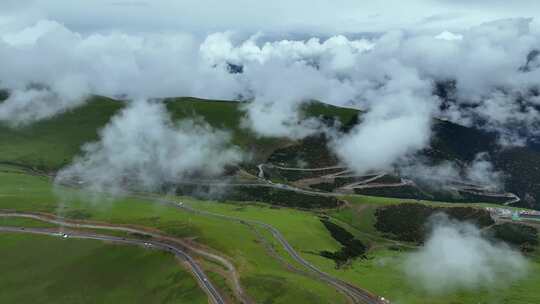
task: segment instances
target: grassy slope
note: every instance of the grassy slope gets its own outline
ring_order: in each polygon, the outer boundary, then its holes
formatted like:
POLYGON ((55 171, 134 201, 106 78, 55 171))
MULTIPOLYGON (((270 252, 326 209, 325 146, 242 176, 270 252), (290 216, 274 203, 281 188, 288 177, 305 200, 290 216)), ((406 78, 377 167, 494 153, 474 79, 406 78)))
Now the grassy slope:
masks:
MULTIPOLYGON (((367 260, 357 260, 348 268, 340 270, 330 270, 337 275, 341 275, 344 279, 356 281, 360 285, 378 294, 382 295, 402 304, 423 303, 444 304, 453 303, 540 303, 540 290, 534 287, 540 282, 540 256, 536 254, 529 256, 530 270, 527 277, 508 286, 496 286, 492 289, 475 290, 455 292, 451 294, 439 295, 427 294, 412 282, 405 279, 403 271, 407 248, 410 244, 404 244, 405 252, 392 251, 378 245, 382 236, 373 226, 375 222, 374 211, 381 205, 397 203, 402 200, 362 197, 358 197, 356 201, 350 200, 353 204, 352 208, 333 212, 332 216, 347 224, 352 234, 358 234, 361 239, 364 233, 370 234, 371 245, 378 246, 371 251, 367 260)), ((448 204, 424 202, 431 205, 452 207, 456 204, 448 204)))
POLYGON ((518 205, 522 207, 540 209, 540 167, 536 165, 540 160, 540 152, 537 147, 507 147, 502 149, 498 146, 496 134, 458 125, 445 121, 437 121, 434 125, 434 134, 430 147, 423 152, 433 161, 450 160, 471 161, 477 153, 484 152, 489 152, 496 170, 500 170, 505 173, 505 177, 504 181, 506 190, 515 193, 523 199, 518 205))
POLYGON ((107 123, 112 115, 118 111, 124 105, 106 98, 93 98, 88 104, 48 120, 41 121, 25 127, 14 129, 0 124, 0 162, 10 162, 32 167, 44 171, 57 169, 71 162, 72 158, 79 153, 81 146, 85 143, 99 139, 97 131, 107 123))
POLYGON ((65 240, 53 237, 15 234, 1 234, 0 239, 0 248, 2 255, 0 262, 2 273, 0 280, 0 303, 119 303, 207 303, 207 297, 187 270, 183 270, 173 256, 162 252, 145 250, 140 247, 112 245, 97 241, 69 239, 65 240))
MULTIPOLYGON (((115 202, 101 203, 83 201, 64 192, 65 212, 88 210, 92 219, 121 223, 132 223, 154 227, 178 236, 196 236, 198 240, 226 253, 234 259, 243 274, 243 282, 257 300, 277 303, 291 301, 298 303, 336 302, 334 291, 321 284, 284 271, 282 267, 268 256, 250 230, 243 225, 191 215, 152 205, 141 201, 127 199, 115 202)), ((381 294, 408 303, 425 303, 426 296, 405 281, 400 270, 403 254, 380 248, 371 252, 372 259, 355 261, 350 268, 335 270, 333 261, 312 254, 322 249, 333 250, 339 247, 313 214, 294 211, 252 207, 242 208, 232 205, 218 205, 201 203, 199 207, 250 218, 263 220, 278 227, 296 248, 309 260, 319 265, 329 272, 381 294)), ((78 124, 78 110, 60 116, 48 122, 38 123, 42 128, 17 130, 8 130, 0 135, 0 161, 11 161, 54 169, 62 165, 77 153, 81 143, 97 138, 96 131, 108 121, 101 113, 111 111, 111 101, 102 100, 85 106, 95 109, 95 117, 82 124, 84 132, 80 134, 70 126, 78 124)), ((13 167, 11 172, 0 173, 0 208, 16 208, 21 210, 54 212, 58 210, 57 199, 53 194, 47 181, 38 178, 19 175, 13 167)), ((205 117, 214 127, 234 129, 233 138, 235 143, 244 147, 258 140, 250 133, 237 127, 242 116, 237 104, 222 102, 203 102, 192 99, 181 99, 167 104, 176 119, 191 117, 195 114, 205 117)), ((473 294, 466 293, 448 296, 428 297, 430 303, 487 303, 497 297, 508 303, 538 302, 538 291, 530 287, 539 282, 540 278, 534 274, 510 291, 505 289, 491 293, 473 294)), ((355 196, 356 204, 368 206, 356 210, 346 209, 332 215, 346 223, 353 234, 378 244, 380 238, 373 229, 372 213, 379 204, 396 203, 393 199, 361 197, 355 196)), ((255 146, 270 147, 275 144, 270 138, 266 144, 259 142, 255 146)), ((316 107, 310 114, 320 115, 321 109, 316 107)), ((532 268, 538 270, 539 261, 535 258, 532 268)), ((350 114, 343 113, 343 120, 350 114)))
MULTIPOLYGON (((282 138, 259 137, 251 131, 242 127, 242 123, 245 113, 242 108, 242 104, 237 102, 219 101, 212 101, 194 98, 176 98, 167 100, 167 107, 174 119, 179 119, 197 117, 201 117, 208 122, 215 128, 228 130, 232 132, 233 138, 233 143, 241 147, 245 150, 253 153, 256 162, 264 160, 268 157, 271 152, 277 148, 292 144, 292 141, 282 138)), ((345 124, 353 119, 359 112, 355 110, 337 107, 317 102, 312 102, 302 109, 304 117, 325 117, 330 119, 337 118, 343 124, 345 124)))
MULTIPOLYGON (((357 202, 353 202, 353 209, 343 209, 330 214, 344 224, 346 228, 364 242, 376 247, 369 254, 369 260, 356 260, 348 267, 337 270, 333 261, 314 254, 322 250, 335 250, 339 247, 313 213, 283 208, 279 209, 256 205, 220 204, 184 199, 195 207, 244 218, 260 220, 275 225, 304 257, 328 272, 380 294, 404 303, 430 303, 491 303, 494 298, 503 299, 507 303, 522 303, 525 298, 530 304, 540 300, 540 290, 531 287, 540 282, 540 276, 532 271, 529 277, 514 284, 512 289, 505 289, 438 296, 427 295, 405 280, 402 271, 403 253, 387 250, 384 245, 389 245, 373 228, 372 214, 377 206, 392 203, 396 201, 360 197, 357 202)), ((285 271, 281 265, 270 258, 255 237, 246 226, 211 218, 192 215, 138 200, 124 199, 113 202, 81 201, 64 192, 65 207, 64 212, 69 214, 73 210, 90 212, 91 219, 117 223, 130 223, 154 227, 176 236, 195 236, 198 241, 222 251, 234 259, 242 274, 242 281, 248 292, 261 302, 284 303, 292 301, 296 303, 336 303, 337 293, 325 285, 285 271)), ((0 208, 15 208, 19 210, 48 211, 57 211, 56 199, 46 180, 17 173, 0 173, 0 208)), ((535 257, 530 267, 534 270, 540 270, 540 259, 535 257)), ((279 247, 269 236, 265 235, 285 259, 290 261, 279 247)))
MULTIPOLYGON (((103 97, 93 97, 86 105, 41 122, 16 130, 0 124, 0 163, 16 163, 45 171, 54 171, 69 163, 80 151, 82 144, 98 139, 98 130, 105 126, 112 116, 122 107, 124 103, 103 97)), ((471 160, 477 152, 488 150, 492 152, 492 157, 497 168, 508 173, 512 177, 506 179, 507 190, 518 193, 522 197, 531 199, 530 204, 524 200, 520 203, 522 207, 539 208, 535 202, 540 193, 540 188, 536 181, 540 179, 540 167, 531 165, 540 155, 537 151, 527 148, 517 148, 501 152, 496 149, 493 136, 470 128, 463 127, 447 122, 437 121, 434 128, 435 136, 432 143, 432 148, 424 151, 433 160, 471 160)), ((175 119, 200 116, 216 128, 224 128, 231 131, 233 136, 233 143, 238 145, 253 156, 253 162, 262 162, 275 150, 295 143, 282 138, 261 138, 240 126, 244 114, 241 104, 237 102, 213 101, 191 98, 175 98, 168 100, 168 108, 175 119)), ((337 118, 346 126, 355 121, 359 111, 331 106, 318 102, 314 102, 302 108, 306 117, 337 118)), ((315 146, 321 146, 317 140, 315 146)))
MULTIPOLYGON (((352 209, 343 209, 329 214, 341 220, 340 223, 358 238, 372 247, 367 260, 357 259, 347 267, 336 269, 333 261, 314 254, 322 250, 331 250, 338 247, 336 243, 323 228, 317 216, 308 212, 269 208, 252 205, 248 206, 240 206, 231 204, 191 203, 198 208, 247 219, 261 220, 278 228, 295 248, 308 260, 329 273, 391 299, 399 303, 409 304, 432 303, 436 304, 459 303, 492 303, 499 300, 503 303, 535 303, 540 301, 540 291, 534 286, 540 282, 540 257, 536 256, 529 257, 531 270, 525 279, 515 282, 510 286, 499 286, 491 290, 482 290, 464 291, 443 295, 434 295, 426 293, 407 280, 403 272, 403 264, 406 253, 388 250, 387 246, 393 243, 384 239, 381 234, 374 229, 373 225, 375 221, 373 214, 375 210, 381 203, 385 204, 398 203, 400 200, 382 201, 378 198, 361 197, 362 203, 356 203, 352 209), (372 198, 375 203, 370 203, 372 198)), ((405 249, 412 245, 403 243, 405 249)), ((284 257, 286 253, 280 252, 284 257)))
POLYGON ((256 156, 261 155, 262 158, 269 154, 277 146, 287 145, 288 141, 280 138, 259 138, 252 132, 247 129, 241 127, 241 123, 244 113, 241 109, 241 104, 236 102, 218 101, 211 101, 194 98, 176 98, 167 100, 167 108, 172 115, 173 119, 177 120, 189 118, 199 117, 207 121, 213 128, 229 130, 232 134, 232 140, 234 144, 240 146, 246 151, 252 152, 256 156))
POLYGON ((332 270, 337 275, 341 275, 343 278, 356 281, 359 285, 399 303, 405 304, 422 303, 442 304, 459 303, 480 303, 484 304, 495 303, 540 303, 540 292, 537 287, 540 280, 540 259, 536 257, 531 258, 529 271, 527 277, 508 285, 495 286, 491 289, 486 289, 456 292, 449 294, 435 295, 426 293, 412 282, 407 280, 403 273, 403 265, 406 253, 380 249, 370 253, 368 260, 356 260, 349 268, 342 270, 332 270))
POLYGON ((38 220, 27 218, 4 217, 0 217, 0 226, 9 227, 17 227, 40 228, 53 228, 58 227, 57 225, 45 222, 38 220))
POLYGON ((132 199, 105 200, 94 196, 93 200, 82 199, 83 195, 70 190, 54 190, 49 182, 43 178, 10 172, 0 172, 0 209, 13 209, 24 211, 58 212, 65 215, 82 213, 88 215, 90 220, 104 221, 112 223, 133 224, 157 228, 169 234, 181 237, 193 237, 198 241, 224 253, 232 258, 241 273, 242 281, 248 293, 259 302, 278 303, 341 303, 346 300, 332 288, 324 284, 288 271, 268 254, 257 238, 247 226, 223 220, 190 214, 171 207, 158 206, 154 203, 132 199))
POLYGON ((314 101, 301 108, 306 117, 314 117, 331 118, 336 117, 343 126, 347 125, 349 123, 356 122, 356 118, 360 113, 360 111, 355 109, 349 108, 339 107, 323 103, 323 102, 314 101))
POLYGON ((183 198, 183 200, 188 202, 197 209, 201 209, 215 213, 228 215, 236 217, 264 222, 272 225, 285 235, 288 235, 287 240, 301 251, 311 251, 311 249, 322 250, 336 250, 340 246, 330 235, 319 220, 318 216, 312 213, 286 208, 273 208, 263 205, 233 204, 235 203, 218 204, 210 202, 202 202, 183 198))
MULTIPOLYGON (((69 163, 80 151, 81 146, 85 143, 94 141, 98 139, 98 131, 106 125, 114 114, 124 106, 123 102, 103 97, 92 97, 87 104, 47 120, 41 121, 25 127, 14 129, 0 124, 0 163, 14 163, 35 168, 42 171, 51 171, 56 170, 69 163)), ((248 130, 241 127, 241 121, 244 114, 240 103, 223 101, 212 101, 193 98, 176 98, 167 100, 167 107, 173 118, 177 120, 186 118, 201 117, 214 127, 231 131, 233 136, 233 143, 248 151, 254 152, 256 158, 263 158, 278 147, 286 145, 291 142, 282 138, 260 138, 248 130)), ((305 109, 306 116, 323 116, 338 117, 344 124, 358 113, 353 110, 324 105, 320 103, 314 103, 305 109)))

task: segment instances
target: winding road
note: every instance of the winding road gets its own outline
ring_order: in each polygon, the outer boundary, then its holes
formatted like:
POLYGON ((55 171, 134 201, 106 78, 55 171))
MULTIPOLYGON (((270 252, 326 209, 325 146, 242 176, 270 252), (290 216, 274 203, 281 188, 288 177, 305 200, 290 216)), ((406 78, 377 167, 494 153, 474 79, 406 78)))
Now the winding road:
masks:
MULTIPOLYGON (((145 240, 117 237, 73 230, 55 230, 48 228, 34 228, 12 227, 6 227, 0 226, 0 232, 9 233, 25 233, 64 237, 82 239, 89 239, 114 242, 118 243, 136 245, 166 251, 172 253, 177 257, 186 262, 199 284, 207 294, 212 303, 217 304, 225 304, 226 302, 211 282, 202 269, 194 259, 183 250, 180 246, 159 241, 153 240, 145 240)), ((77 228, 100 229, 114 230, 149 235, 147 232, 125 227, 108 226, 103 226, 91 224, 75 224, 58 220, 46 219, 47 222, 54 223, 65 226, 77 228)), ((6 216, 21 217, 45 220, 44 217, 32 214, 24 214, 2 213, 0 216, 6 216)))
MULTIPOLYGON (((369 292, 334 277, 322 271, 301 256, 285 238, 278 229, 264 222, 253 220, 249 220, 192 208, 184 203, 153 197, 141 195, 132 195, 141 199, 149 199, 158 203, 174 207, 191 213, 219 218, 243 224, 256 225, 268 230, 294 260, 303 266, 319 279, 329 284, 349 297, 353 303, 359 303, 376 304, 387 303, 369 292)), ((223 298, 212 284, 201 268, 190 255, 185 252, 184 245, 167 243, 155 240, 145 240, 122 238, 72 230, 68 232, 57 230, 34 228, 8 227, 0 227, 0 232, 8 232, 29 233, 58 236, 65 232, 72 238, 91 239, 146 246, 167 251, 172 253, 186 261, 201 286, 208 295, 213 304, 225 303, 223 298)), ((166 236, 160 234, 132 228, 107 224, 84 223, 67 221, 63 219, 38 214, 30 213, 0 212, 0 217, 17 217, 34 219, 76 229, 103 229, 144 235, 168 241, 166 236)), ((216 256, 196 248, 188 248, 200 254, 216 259, 216 256)), ((236 287, 241 290, 237 276, 236 271, 232 271, 236 287)), ((218 260, 229 268, 233 266, 226 260, 218 256, 218 260)), ((238 293, 243 294, 243 290, 238 293)))
POLYGON ((250 183, 218 182, 203 182, 195 181, 191 182, 183 181, 176 184, 183 185, 194 185, 203 186, 226 187, 249 187, 270 188, 286 190, 303 194, 320 196, 333 197, 342 196, 342 194, 329 192, 324 192, 308 190, 295 187, 285 184, 278 183, 274 183, 270 181, 266 181, 265 183, 250 183))
MULTIPOLYGON (((85 223, 68 221, 61 218, 55 218, 41 214, 13 212, 0 212, 0 217, 12 217, 33 219, 59 225, 61 230, 56 230, 37 228, 7 227, 0 227, 0 232, 7 232, 30 233, 57 236, 62 236, 65 232, 70 238, 91 239, 146 246, 167 251, 172 253, 186 261, 201 286, 214 304, 226 303, 200 267, 190 255, 186 253, 184 248, 187 244, 173 244, 155 240, 149 240, 131 239, 97 234, 72 230, 62 230, 64 226, 76 229, 96 229, 117 231, 144 235, 167 241, 178 241, 161 234, 133 228, 108 224, 85 223)), ((349 297, 353 303, 359 303, 376 304, 387 303, 369 292, 338 279, 320 270, 302 257, 285 238, 278 229, 266 223, 254 220, 248 220, 235 217, 192 208, 184 203, 140 195, 133 196, 142 199, 149 199, 161 204, 171 206, 195 214, 219 218, 243 224, 256 225, 268 230, 294 260, 306 268, 317 278, 329 284, 349 297)), ((211 258, 220 262, 229 268, 233 268, 233 276, 238 294, 245 300, 246 296, 240 286, 238 276, 232 264, 223 258, 190 246, 189 250, 211 258)))
POLYGON ((377 296, 363 289, 359 288, 332 276, 320 270, 314 265, 300 256, 300 255, 285 238, 278 229, 264 222, 253 220, 249 220, 202 210, 193 208, 185 203, 172 201, 160 198, 141 196, 137 196, 138 198, 151 199, 161 204, 172 206, 196 214, 220 218, 244 224, 258 225, 270 231, 273 236, 282 246, 287 253, 297 262, 305 267, 314 274, 321 280, 333 286, 341 292, 345 294, 355 303, 378 304, 384 304, 388 303, 377 296))
MULTIPOLYGON (((382 188, 387 188, 407 186, 414 186, 415 182, 411 179, 401 178, 401 181, 396 183, 372 183, 388 174, 387 172, 379 172, 363 176, 355 175, 345 175, 350 171, 343 167, 338 166, 315 168, 301 168, 285 167, 268 164, 259 164, 257 167, 259 171, 258 175, 258 179, 266 182, 272 185, 276 185, 284 189, 299 192, 330 196, 332 195, 337 196, 345 194, 339 192, 340 190, 351 191, 357 189, 382 188), (336 188, 337 192, 312 192, 301 188, 297 188, 286 185, 274 184, 264 178, 264 166, 271 168, 276 168, 280 170, 295 171, 304 171, 309 172, 343 168, 343 171, 328 174, 324 174, 318 177, 302 179, 305 181, 316 181, 318 183, 325 179, 330 180, 338 178, 359 177, 357 178, 372 176, 364 180, 347 184, 338 188, 336 188)), ((471 189, 467 189, 462 185, 465 185, 463 181, 456 180, 455 185, 450 188, 456 191, 466 192, 471 194, 497 198, 504 198, 509 199, 502 204, 507 206, 515 204, 521 201, 520 197, 513 193, 505 192, 500 193, 491 191, 487 186, 470 184, 466 185, 471 189), (463 187, 457 187, 460 183, 463 187)))

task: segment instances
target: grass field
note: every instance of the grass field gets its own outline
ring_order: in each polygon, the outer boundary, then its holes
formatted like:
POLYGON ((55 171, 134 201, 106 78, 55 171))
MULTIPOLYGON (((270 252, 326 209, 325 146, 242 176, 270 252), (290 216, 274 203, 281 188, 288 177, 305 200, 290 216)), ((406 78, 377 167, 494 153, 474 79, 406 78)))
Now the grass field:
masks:
POLYGON ((9 227, 17 227, 40 228, 52 228, 57 227, 56 225, 37 220, 26 218, 3 217, 0 216, 0 226, 9 227))
MULTIPOLYGON (((110 121, 111 117, 125 106, 123 102, 104 97, 95 96, 91 98, 87 104, 64 113, 47 120, 40 121, 28 126, 14 129, 0 124, 0 163, 12 163, 34 168, 43 171, 54 171, 70 163, 84 144, 98 139, 98 132, 110 121)), ((241 126, 241 121, 244 114, 241 103, 228 101, 215 101, 192 98, 175 98, 167 101, 167 109, 175 120, 198 117, 202 118, 214 127, 231 131, 233 136, 233 143, 242 147, 245 151, 254 153, 255 158, 264 158, 274 149, 287 144, 288 140, 281 138, 261 138, 241 126)), ((305 109, 306 116, 322 116, 336 117, 345 124, 356 115, 358 111, 330 106, 319 103, 314 103, 305 109)))
POLYGON ((236 265, 241 274, 242 283, 250 296, 262 303, 345 303, 344 297, 332 288, 320 282, 289 271, 269 255, 255 234, 247 226, 219 219, 205 217, 184 212, 175 208, 160 206, 148 201, 133 199, 105 199, 96 197, 88 199, 72 190, 54 190, 49 181, 45 178, 17 173, 0 172, 0 209, 9 209, 21 211, 50 212, 62 215, 85 215, 85 219, 120 224, 131 224, 156 228, 173 236, 195 238, 195 240, 227 255, 236 265))
MULTIPOLYGON (((18 165, 42 172, 53 172, 70 163, 85 143, 97 140, 99 131, 126 104, 103 97, 93 97, 88 104, 48 120, 18 129, 0 126, 0 209, 52 213, 70 218, 150 227, 174 236, 190 238, 228 257, 239 270, 242 283, 248 294, 259 303, 346 303, 345 298, 328 285, 289 270, 269 252, 268 245, 288 263, 302 269, 282 248, 267 230, 218 218, 193 214, 145 200, 129 198, 112 198, 53 186, 48 178, 30 175, 18 165)), ((108 245, 92 241, 61 240, 46 237, 0 234, 1 265, 6 271, 0 282, 0 303, 29 303, 31 298, 58 303, 206 303, 207 299, 190 275, 178 266, 171 256, 157 252, 149 252, 136 247, 108 245)), ((531 255, 529 276, 508 286, 497 286, 493 289, 434 296, 426 294, 405 277, 402 270, 406 252, 388 250, 397 242, 386 239, 375 228, 375 210, 380 207, 407 201, 439 206, 489 206, 489 204, 453 204, 355 195, 343 197, 351 206, 324 213, 370 248, 367 259, 357 259, 338 270, 333 260, 322 257, 320 251, 337 251, 341 247, 318 218, 324 214, 258 204, 220 203, 181 198, 195 208, 245 219, 261 221, 275 226, 304 258, 335 276, 402 304, 428 303, 439 304, 480 303, 540 303, 540 256, 531 255)), ((216 128, 231 131, 233 143, 252 154, 254 161, 264 160, 273 150, 293 143, 283 138, 261 138, 240 126, 244 113, 240 103, 189 98, 167 99, 167 109, 175 120, 200 117, 216 128)), ((305 116, 337 117, 344 126, 358 115, 358 111, 330 106, 315 102, 303 108, 305 116)), ((28 219, 0 218, 0 226, 48 227, 52 225, 28 219)), ((220 289, 230 292, 223 277, 214 271, 216 266, 205 261, 203 265, 220 289)), ((415 250, 415 245, 402 243, 402 249, 415 250)))
MULTIPOLYGON (((37 211, 57 213, 64 216, 122 224, 132 224, 160 229, 169 234, 181 237, 193 237, 197 241, 225 254, 231 258, 241 273, 241 281, 248 293, 260 303, 344 303, 344 298, 329 286, 304 276, 287 271, 283 265, 268 254, 260 239, 248 226, 216 218, 201 216, 142 200, 125 198, 121 199, 109 199, 87 196, 71 189, 54 189, 47 178, 27 175, 14 168, 4 168, 0 173, 0 209, 15 209, 21 211, 37 211)), ((533 303, 540 301, 540 291, 533 287, 540 283, 540 260, 536 257, 531 258, 531 271, 528 277, 513 284, 511 289, 503 288, 438 296, 427 295, 406 280, 402 271, 404 253, 388 250, 386 245, 393 244, 381 236, 373 227, 375 220, 373 214, 377 207, 396 203, 402 200, 353 196, 352 207, 326 213, 361 240, 372 247, 366 260, 357 259, 345 268, 336 269, 334 261, 321 257, 318 253, 322 250, 336 251, 340 246, 323 226, 316 213, 284 208, 277 208, 262 204, 218 203, 181 198, 193 207, 217 213, 266 222, 278 228, 288 240, 303 257, 329 273, 381 295, 405 304, 422 303, 444 304, 449 303, 533 303)), ((264 229, 258 229, 260 235, 264 237, 287 262, 297 266, 264 229)))
POLYGON ((88 104, 65 113, 48 120, 41 121, 25 127, 15 129, 0 125, 0 162, 9 162, 31 167, 44 171, 55 170, 71 162, 73 157, 79 153, 82 145, 98 139, 98 130, 103 127, 116 112, 124 106, 121 102, 115 102, 106 98, 93 98, 88 104))
POLYGON ((342 270, 334 270, 335 275, 340 275, 345 279, 354 280, 360 285, 378 294, 393 300, 393 302, 405 304, 428 303, 438 304, 471 303, 489 304, 494 303, 540 303, 540 290, 536 287, 540 282, 540 260, 537 256, 530 257, 529 270, 527 277, 507 285, 504 283, 505 279, 501 278, 501 284, 495 285, 488 289, 454 292, 450 294, 436 295, 426 293, 412 282, 406 279, 403 272, 404 253, 382 249, 371 253, 368 260, 355 261, 349 268, 342 270))
POLYGON ((150 251, 139 247, 107 244, 99 241, 70 239, 66 240, 53 237, 16 234, 0 234, 0 250, 2 257, 0 264, 2 275, 0 279, 0 303, 109 303, 113 304, 128 303, 207 303, 207 296, 198 286, 195 280, 189 272, 183 269, 173 256, 159 251, 150 251))
MULTIPOLYGON (((372 244, 377 247, 369 252, 367 260, 355 260, 349 267, 338 270, 334 269, 331 264, 324 267, 330 272, 347 280, 353 281, 377 294, 387 297, 398 303, 408 304, 425 303, 443 304, 458 303, 479 303, 483 304, 498 303, 540 303, 540 290, 534 286, 540 284, 540 257, 538 253, 528 256, 530 270, 525 278, 507 285, 494 286, 490 289, 457 292, 450 294, 438 295, 428 294, 405 277, 403 265, 407 252, 414 245, 404 243, 401 252, 389 250, 388 248, 377 246, 385 243, 381 235, 373 226, 376 220, 374 214, 376 208, 382 205, 397 203, 403 200, 363 197, 357 197, 354 201, 352 208, 332 212, 331 216, 345 223, 350 231, 361 238, 367 233, 372 244)), ((449 207, 458 206, 472 206, 468 204, 449 204, 421 202, 428 205, 449 207)), ((486 204, 475 204, 475 206, 486 206, 486 204)), ((320 265, 325 265, 321 261, 320 265)))
MULTIPOLYGON (((525 278, 507 285, 496 286, 492 289, 454 292, 450 294, 436 295, 426 293, 412 282, 407 281, 403 269, 403 263, 408 250, 414 250, 414 245, 403 243, 402 247, 405 251, 393 251, 388 249, 388 245, 395 245, 394 242, 384 239, 373 227, 375 220, 373 213, 375 209, 381 202, 376 200, 374 204, 369 204, 369 197, 359 198, 364 202, 362 208, 352 209, 345 209, 328 213, 333 217, 342 220, 348 230, 354 235, 374 248, 368 254, 368 259, 357 259, 344 268, 336 269, 333 261, 314 254, 322 249, 333 250, 339 245, 327 234, 317 216, 311 213, 283 208, 279 209, 250 205, 240 206, 236 204, 215 204, 203 202, 192 202, 191 205, 201 209, 242 218, 262 221, 270 224, 279 229, 290 243, 309 261, 335 276, 393 300, 394 303, 413 304, 432 303, 436 304, 465 303, 540 303, 540 290, 533 286, 540 284, 540 256, 536 255, 529 256, 529 264, 530 270, 525 278)), ((278 251, 282 255, 286 258, 284 251, 278 251)), ((442 206, 436 202, 435 206, 442 206)))

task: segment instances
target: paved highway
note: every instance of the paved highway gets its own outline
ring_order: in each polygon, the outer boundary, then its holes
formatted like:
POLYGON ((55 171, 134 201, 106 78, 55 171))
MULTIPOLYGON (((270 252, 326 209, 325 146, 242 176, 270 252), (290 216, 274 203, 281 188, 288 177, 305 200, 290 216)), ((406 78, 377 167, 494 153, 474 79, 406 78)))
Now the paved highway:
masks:
POLYGON ((183 240, 158 233, 122 226, 114 226, 110 224, 101 224, 83 223, 79 221, 71 221, 67 219, 54 217, 53 216, 34 213, 8 212, 0 212, 0 217, 9 217, 28 218, 55 224, 66 227, 69 227, 79 229, 103 229, 131 233, 148 236, 158 239, 176 243, 181 247, 178 248, 185 248, 192 252, 218 262, 227 268, 231 274, 231 278, 234 284, 233 288, 236 295, 245 303, 252 303, 252 301, 242 288, 238 272, 232 262, 221 256, 203 249, 183 240))
POLYGON ((380 304, 385 304, 389 303, 381 298, 366 291, 334 277, 320 270, 315 266, 300 256, 292 246, 288 242, 278 229, 266 223, 254 220, 248 220, 210 212, 193 208, 182 202, 176 202, 159 198, 142 196, 138 196, 139 198, 150 199, 162 204, 173 206, 192 213, 220 218, 244 224, 258 225, 270 231, 271 233, 293 259, 305 267, 317 276, 321 280, 333 286, 337 289, 345 294, 355 303, 380 304))
POLYGON ((236 183, 232 182, 228 183, 222 182, 199 182, 195 181, 191 182, 183 181, 177 183, 180 185, 198 185, 203 186, 226 187, 254 187, 270 188, 286 190, 309 195, 315 195, 320 196, 333 197, 342 196, 343 194, 329 192, 315 191, 294 187, 286 184, 274 183, 270 181, 266 181, 265 183, 236 183))
MULTIPOLYGON (((220 218, 244 224, 258 225, 270 231, 271 233, 293 259, 308 269, 321 280, 328 283, 333 286, 341 292, 345 294, 355 303, 378 304, 386 304, 390 302, 369 292, 332 276, 318 269, 317 267, 301 257, 276 228, 266 223, 258 221, 239 218, 192 208, 184 203, 168 200, 154 196, 139 194, 132 194, 131 197, 147 200, 151 200, 161 204, 175 207, 192 213, 220 218)), ((276 187, 276 185, 260 184, 248 184, 251 186, 276 187)), ((284 188, 299 190, 302 192, 311 192, 287 186, 284 188)), ((329 192, 328 195, 336 195, 329 192)))
POLYGON ((54 236, 82 239, 89 239, 107 241, 118 243, 129 244, 153 248, 173 253, 174 255, 187 262, 192 272, 195 276, 200 285, 208 295, 212 303, 217 304, 224 304, 226 303, 223 298, 210 281, 204 272, 194 259, 182 250, 174 245, 152 240, 146 240, 132 239, 117 237, 77 231, 62 232, 54 231, 50 229, 38 228, 6 227, 0 227, 0 232, 23 233, 27 233, 54 236))

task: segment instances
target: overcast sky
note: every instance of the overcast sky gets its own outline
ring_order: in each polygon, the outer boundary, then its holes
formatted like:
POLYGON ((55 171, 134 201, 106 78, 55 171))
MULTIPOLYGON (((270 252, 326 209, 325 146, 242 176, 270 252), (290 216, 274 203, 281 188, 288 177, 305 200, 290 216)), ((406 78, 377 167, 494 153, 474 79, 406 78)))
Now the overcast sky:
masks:
POLYGON ((448 29, 455 30, 495 19, 515 17, 538 17, 540 13, 540 5, 537 0, 412 0, 408 1, 396 0, 294 0, 255 1, 251 0, 155 0, 149 1, 133 0, 1 0, 0 7, 5 19, 10 15, 20 20, 48 18, 63 23, 72 30, 86 32, 115 30, 130 31, 180 31, 205 34, 216 31, 231 30, 251 33, 260 31, 271 34, 275 33, 280 35, 295 33, 318 34, 377 32, 400 28, 410 29, 415 31, 448 29))
POLYGON ((391 168, 393 164, 425 147, 431 137, 431 118, 438 117, 469 126, 478 126, 499 133, 501 145, 523 145, 532 136, 540 136, 540 96, 530 96, 540 80, 540 56, 533 56, 540 45, 539 0, 384 0, 275 0, 271 1, 235 0, 0 0, 0 86, 11 91, 11 97, 0 105, 0 119, 15 127, 46 119, 84 103, 87 95, 121 96, 136 99, 177 96, 193 96, 202 98, 245 101, 246 114, 241 125, 263 136, 284 136, 297 139, 320 131, 323 126, 315 121, 303 120, 300 109, 306 101, 319 100, 337 105, 353 106, 366 111, 362 124, 343 137, 335 137, 332 147, 343 161, 360 173, 391 168), (454 103, 449 107, 440 107, 441 100, 433 94, 433 83, 455 80, 454 103), (242 73, 230 73, 230 64, 242 67, 242 73))

